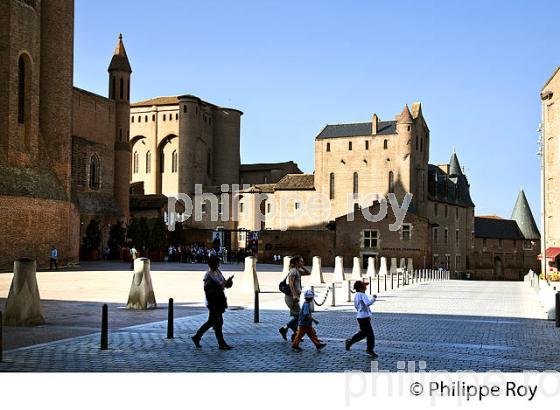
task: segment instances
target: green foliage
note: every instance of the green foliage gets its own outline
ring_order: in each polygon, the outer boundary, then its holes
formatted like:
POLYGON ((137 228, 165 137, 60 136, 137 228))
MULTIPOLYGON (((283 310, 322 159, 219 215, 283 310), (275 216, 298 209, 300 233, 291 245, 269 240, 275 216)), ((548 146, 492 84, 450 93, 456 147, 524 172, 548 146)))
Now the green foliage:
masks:
POLYGON ((111 226, 109 234, 108 246, 111 251, 117 251, 124 246, 126 238, 126 229, 122 221, 120 221, 115 224, 111 226))
POLYGON ((132 218, 128 226, 127 233, 127 237, 131 240, 133 244, 137 249, 141 249, 142 247, 147 246, 148 239, 150 234, 147 219, 144 217, 139 219, 135 218, 132 218))
POLYGON ((167 226, 162 218, 156 218, 153 222, 151 233, 148 242, 148 246, 151 250, 156 251, 165 248, 168 244, 167 230, 167 226))
POLYGON ((86 234, 83 241, 83 248, 86 250, 99 250, 101 243, 101 233, 100 224, 98 220, 94 219, 91 220, 86 229, 86 234))

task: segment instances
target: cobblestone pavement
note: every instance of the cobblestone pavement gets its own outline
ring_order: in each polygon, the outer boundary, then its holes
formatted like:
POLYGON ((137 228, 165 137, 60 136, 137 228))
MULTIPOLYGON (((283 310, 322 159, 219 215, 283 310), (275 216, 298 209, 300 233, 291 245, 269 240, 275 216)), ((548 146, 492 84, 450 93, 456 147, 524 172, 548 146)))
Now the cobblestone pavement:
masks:
MULTIPOLYGON (((373 322, 376 336, 377 365, 380 370, 398 371, 399 362, 413 362, 417 370, 422 360, 427 370, 454 371, 487 371, 560 370, 560 329, 555 328, 553 322, 546 320, 533 292, 526 284, 517 282, 490 282, 445 281, 417 284, 382 294, 375 305, 373 322)), ((318 353, 307 339, 302 343, 303 353, 292 352, 289 343, 281 339, 277 329, 287 320, 287 313, 280 300, 262 304, 260 325, 252 323, 253 312, 249 309, 226 312, 224 332, 227 340, 235 348, 231 351, 218 351, 212 331, 204 337, 202 349, 195 349, 190 337, 207 316, 200 314, 175 320, 175 339, 166 340, 166 321, 124 328, 110 334, 110 350, 99 351, 99 333, 95 334, 12 350, 5 353, 5 362, 0 364, 0 371, 71 372, 340 372, 348 370, 370 371, 372 363, 364 351, 364 342, 354 346, 350 352, 344 351, 344 340, 358 329, 350 304, 334 308, 317 308, 315 315, 320 322, 317 328, 319 336, 329 345, 318 353)))

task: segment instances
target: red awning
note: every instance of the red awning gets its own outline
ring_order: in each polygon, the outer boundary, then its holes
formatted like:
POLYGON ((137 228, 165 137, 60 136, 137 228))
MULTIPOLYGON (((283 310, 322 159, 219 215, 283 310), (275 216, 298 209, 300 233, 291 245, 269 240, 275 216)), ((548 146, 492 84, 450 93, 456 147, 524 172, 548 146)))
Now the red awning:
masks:
MULTIPOLYGON (((560 253, 560 247, 548 247, 546 251, 546 256, 548 260, 554 260, 560 253)), ((542 259, 542 254, 539 254, 537 257, 538 261, 542 259)))

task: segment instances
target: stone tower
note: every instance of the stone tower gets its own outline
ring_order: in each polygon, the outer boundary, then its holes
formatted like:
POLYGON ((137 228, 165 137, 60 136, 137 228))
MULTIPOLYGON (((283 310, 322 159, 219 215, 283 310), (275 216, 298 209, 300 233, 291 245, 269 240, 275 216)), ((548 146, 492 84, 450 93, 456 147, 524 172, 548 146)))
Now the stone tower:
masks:
POLYGON ((131 152, 129 142, 130 100, 130 79, 132 71, 122 39, 122 34, 119 36, 116 48, 108 69, 109 75, 109 98, 115 101, 116 116, 115 127, 115 143, 114 160, 115 164, 114 171, 114 195, 121 209, 124 218, 128 220, 129 214, 129 188, 131 177, 131 152))
POLYGON ((413 175, 415 158, 413 150, 414 122, 408 106, 406 104, 401 114, 396 117, 397 122, 396 127, 398 138, 398 154, 393 158, 394 164, 392 167, 394 174, 394 193, 401 202, 406 193, 410 192, 414 194, 413 201, 416 202, 416 193, 412 185, 414 184, 413 175))

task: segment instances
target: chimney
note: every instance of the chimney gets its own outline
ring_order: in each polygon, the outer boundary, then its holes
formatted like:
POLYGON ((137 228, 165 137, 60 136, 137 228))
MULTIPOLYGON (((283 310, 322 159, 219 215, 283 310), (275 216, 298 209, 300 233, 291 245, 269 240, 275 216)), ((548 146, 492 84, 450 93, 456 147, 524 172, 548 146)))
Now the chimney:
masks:
POLYGON ((372 135, 376 135, 378 131, 379 119, 377 115, 377 114, 374 113, 372 117, 372 135))

